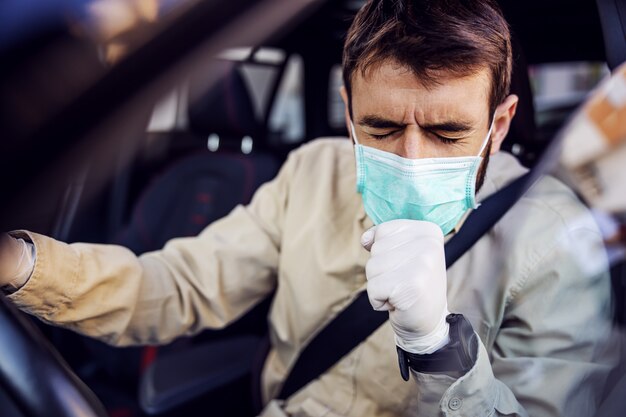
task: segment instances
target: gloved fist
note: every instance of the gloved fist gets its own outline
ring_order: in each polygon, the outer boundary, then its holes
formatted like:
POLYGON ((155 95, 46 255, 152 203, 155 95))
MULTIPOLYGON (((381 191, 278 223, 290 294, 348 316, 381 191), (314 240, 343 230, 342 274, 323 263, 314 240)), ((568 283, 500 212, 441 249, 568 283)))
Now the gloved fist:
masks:
POLYGON ((448 314, 447 301, 447 282, 444 249, 444 241, 441 229, 433 223, 413 220, 393 220, 374 227, 365 232, 361 239, 362 245, 371 252, 371 257, 366 266, 367 290, 370 303, 375 310, 389 311, 389 318, 396 335, 396 344, 407 351, 419 354, 431 353, 448 344, 449 324, 444 320, 448 314))

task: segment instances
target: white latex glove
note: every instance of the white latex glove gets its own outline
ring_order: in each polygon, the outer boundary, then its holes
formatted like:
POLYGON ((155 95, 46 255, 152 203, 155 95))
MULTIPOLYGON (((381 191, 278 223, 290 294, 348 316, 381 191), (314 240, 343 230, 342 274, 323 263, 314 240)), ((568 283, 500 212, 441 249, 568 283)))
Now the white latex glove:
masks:
POLYGON ((361 244, 371 252, 371 257, 366 266, 367 290, 370 303, 375 310, 388 311, 391 324, 395 332, 397 345, 409 352, 420 354, 432 353, 449 343, 449 324, 444 320, 448 314, 447 301, 447 280, 445 263, 443 234, 438 226, 430 222, 411 220, 393 220, 371 228, 362 235, 361 244))
POLYGON ((22 286, 28 279, 32 271, 34 264, 34 257, 32 245, 28 244, 22 239, 15 239, 4 233, 0 233, 0 288, 7 286, 16 289, 22 286))

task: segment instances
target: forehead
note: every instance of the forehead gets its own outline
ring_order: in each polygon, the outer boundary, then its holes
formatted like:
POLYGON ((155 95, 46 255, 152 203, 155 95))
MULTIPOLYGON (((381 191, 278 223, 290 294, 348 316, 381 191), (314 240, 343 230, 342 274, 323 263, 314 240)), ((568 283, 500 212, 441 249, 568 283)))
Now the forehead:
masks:
POLYGON ((461 77, 444 72, 436 74, 435 82, 428 80, 422 80, 408 68, 392 61, 369 67, 364 73, 358 69, 352 76, 351 89, 352 106, 355 117, 367 114, 383 115, 398 121, 414 118, 418 123, 425 121, 430 122, 434 119, 451 118, 455 117, 476 120, 488 117, 490 82, 489 72, 486 67, 466 76, 461 77))

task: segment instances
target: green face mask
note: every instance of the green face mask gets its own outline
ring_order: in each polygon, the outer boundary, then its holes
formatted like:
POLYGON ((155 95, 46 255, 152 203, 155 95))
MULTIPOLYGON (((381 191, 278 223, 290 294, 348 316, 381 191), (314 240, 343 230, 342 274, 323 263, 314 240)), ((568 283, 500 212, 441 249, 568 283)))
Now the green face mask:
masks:
POLYGON ((408 219, 429 221, 439 225, 445 235, 453 230, 468 209, 477 207, 475 199, 476 178, 482 159, 481 155, 490 137, 493 126, 493 122, 477 156, 413 159, 409 159, 387 152, 359 144, 354 127, 351 121, 352 135, 355 141, 355 147, 357 178, 357 190, 362 196, 366 213, 376 225, 395 219, 408 219))

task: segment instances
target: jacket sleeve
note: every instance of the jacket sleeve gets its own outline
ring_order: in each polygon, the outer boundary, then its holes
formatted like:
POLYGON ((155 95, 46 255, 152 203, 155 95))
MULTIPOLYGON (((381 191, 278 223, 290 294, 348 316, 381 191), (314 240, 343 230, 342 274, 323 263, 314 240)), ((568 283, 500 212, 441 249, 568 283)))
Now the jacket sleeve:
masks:
POLYGON ((535 252, 527 269, 505 305, 502 322, 489 353, 483 341, 479 341, 478 357, 472 369, 458 379, 445 375, 414 373, 415 380, 419 385, 421 411, 427 411, 426 415, 465 416, 593 416, 598 405, 608 374, 618 360, 612 332, 610 305, 610 279, 601 238, 595 230, 581 228, 569 232, 547 251, 535 252), (597 260, 584 263, 580 260, 597 260))
POLYGON ((292 155, 275 179, 260 188, 248 206, 238 206, 226 217, 210 225, 196 237, 172 239, 163 249, 137 257, 127 249, 121 246, 79 243, 66 244, 41 235, 24 231, 12 232, 14 236, 29 238, 36 247, 36 261, 32 276, 24 286, 9 297, 19 307, 43 320, 116 345, 150 344, 165 343, 179 336, 194 334, 205 328, 219 328, 238 318, 275 288, 283 221, 288 200, 288 181, 296 164, 292 155))

